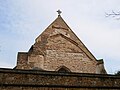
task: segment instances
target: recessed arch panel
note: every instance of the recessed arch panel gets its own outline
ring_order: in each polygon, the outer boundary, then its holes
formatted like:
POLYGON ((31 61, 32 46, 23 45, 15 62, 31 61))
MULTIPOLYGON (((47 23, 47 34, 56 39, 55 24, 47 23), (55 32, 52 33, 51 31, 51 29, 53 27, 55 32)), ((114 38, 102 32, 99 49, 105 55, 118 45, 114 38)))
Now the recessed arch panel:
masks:
POLYGON ((61 66, 57 68, 56 71, 61 72, 71 72, 70 69, 64 66, 61 66))

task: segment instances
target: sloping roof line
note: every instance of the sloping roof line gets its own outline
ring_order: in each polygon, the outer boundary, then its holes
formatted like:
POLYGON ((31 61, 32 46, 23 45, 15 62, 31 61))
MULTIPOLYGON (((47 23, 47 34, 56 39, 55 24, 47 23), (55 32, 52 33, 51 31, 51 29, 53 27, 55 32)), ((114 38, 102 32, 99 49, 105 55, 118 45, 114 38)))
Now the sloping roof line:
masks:
POLYGON ((91 59, 86 53, 83 49, 80 49, 82 48, 78 46, 79 44, 73 40, 61 34, 57 34, 49 37, 51 37, 58 36, 59 35, 73 44, 81 50, 83 50, 81 51, 87 55, 89 59, 91 59))
MULTIPOLYGON (((92 54, 92 56, 97 62, 97 59, 95 57, 88 49, 83 43, 72 30, 67 24, 61 16, 60 16, 63 21, 71 31, 77 38, 80 42, 81 44, 82 42, 82 44, 85 48, 90 54, 91 56, 92 54)), ((88 56, 92 59, 86 52, 87 51, 85 51, 80 47, 88 56)))
POLYGON ((76 35, 72 30, 67 24, 64 20, 59 14, 57 18, 36 38, 36 40, 52 25, 60 18, 63 22, 71 31, 75 36, 77 38, 83 46, 83 47, 85 47, 84 49, 83 48, 79 46, 81 48, 81 50, 83 50, 87 54, 87 56, 89 56, 89 58, 91 58, 93 60, 93 59, 97 61, 97 59, 93 55, 83 43, 76 35), (87 52, 89 52, 87 53, 87 52), (89 53, 89 54, 88 54, 89 53), (92 56, 92 57, 91 56, 92 56))

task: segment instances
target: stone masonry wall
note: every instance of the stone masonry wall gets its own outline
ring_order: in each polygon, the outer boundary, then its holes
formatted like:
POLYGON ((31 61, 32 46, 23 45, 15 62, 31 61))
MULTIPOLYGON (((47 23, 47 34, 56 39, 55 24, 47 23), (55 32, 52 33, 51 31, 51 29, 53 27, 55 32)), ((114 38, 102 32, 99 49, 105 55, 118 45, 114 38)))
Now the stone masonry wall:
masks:
POLYGON ((28 70, 20 70, 4 69, 0 69, 0 90, 120 90, 120 76, 109 75, 93 74, 72 73, 48 72, 28 70))
POLYGON ((55 71, 59 70, 60 67, 64 67, 68 69, 68 71, 82 73, 101 73, 101 72, 105 74, 106 73, 103 63, 102 64, 98 66, 98 61, 86 47, 82 42, 74 33, 65 22, 60 15, 58 18, 45 29, 42 34, 37 37, 35 43, 33 44, 28 52, 29 53, 18 53, 18 62, 16 68, 17 69, 28 69, 26 70, 33 69, 49 71, 55 71), (105 72, 102 72, 103 71, 105 72))
POLYGON ((62 66, 64 66, 68 68, 72 72, 87 73, 96 73, 96 63, 95 61, 90 59, 75 43, 74 41, 67 40, 68 38, 63 37, 65 36, 59 35, 55 35, 57 36, 53 36, 48 39, 48 43, 46 45, 46 54, 44 62, 44 70, 52 71, 56 71, 56 69, 62 66))

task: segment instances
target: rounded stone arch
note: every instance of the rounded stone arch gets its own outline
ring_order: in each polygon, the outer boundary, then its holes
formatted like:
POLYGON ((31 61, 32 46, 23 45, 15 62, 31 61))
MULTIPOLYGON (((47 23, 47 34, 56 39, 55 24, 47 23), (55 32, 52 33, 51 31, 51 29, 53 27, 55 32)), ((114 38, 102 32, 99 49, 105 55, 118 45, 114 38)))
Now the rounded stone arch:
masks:
POLYGON ((70 69, 65 66, 61 66, 57 68, 56 71, 61 72, 71 72, 70 69))

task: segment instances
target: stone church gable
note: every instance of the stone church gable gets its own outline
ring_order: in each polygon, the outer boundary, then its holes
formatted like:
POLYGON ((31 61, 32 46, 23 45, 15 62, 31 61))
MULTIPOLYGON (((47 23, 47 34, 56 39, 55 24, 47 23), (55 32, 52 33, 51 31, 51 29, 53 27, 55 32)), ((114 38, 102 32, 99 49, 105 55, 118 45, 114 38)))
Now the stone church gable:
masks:
MULTIPOLYGON (((35 41, 34 46, 33 44, 28 52, 29 53, 19 53, 18 56, 17 64, 16 69, 35 69, 49 71, 56 71, 58 67, 59 68, 63 66, 69 69, 69 71, 73 72, 84 73, 100 73, 102 72, 100 71, 105 71, 101 73, 107 73, 106 72, 104 68, 103 62, 98 65, 99 62, 97 60, 92 54, 86 47, 82 42, 75 34, 66 23, 60 15, 58 15, 58 16, 53 23, 48 26, 43 33, 38 36, 35 41)), ((66 70, 62 68, 62 70, 63 70, 65 71, 66 70)))
POLYGON ((65 22, 60 15, 61 11, 57 10, 58 14, 59 14, 57 18, 42 34, 37 37, 35 42, 31 47, 28 52, 18 52, 17 60, 17 64, 15 68, 14 69, 0 68, 0 90, 120 90, 120 76, 118 75, 111 75, 107 74, 104 65, 103 59, 97 60, 86 47, 82 42, 73 32, 65 22))
POLYGON ((66 23, 60 15, 59 15, 57 19, 54 19, 56 20, 52 22, 45 30, 44 32, 43 30, 43 33, 39 35, 36 39, 36 44, 38 42, 44 44, 42 43, 46 43, 48 37, 49 38, 51 36, 58 34, 61 34, 66 37, 72 40, 76 43, 77 43, 80 48, 93 60, 96 61, 97 60, 93 55, 82 42, 75 34, 71 29, 66 23))

